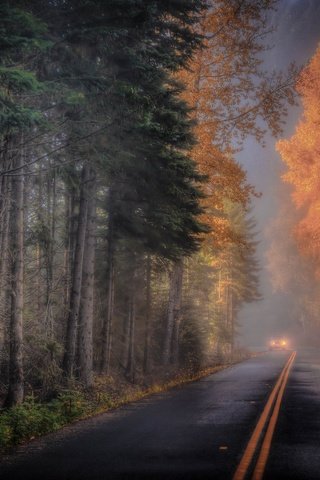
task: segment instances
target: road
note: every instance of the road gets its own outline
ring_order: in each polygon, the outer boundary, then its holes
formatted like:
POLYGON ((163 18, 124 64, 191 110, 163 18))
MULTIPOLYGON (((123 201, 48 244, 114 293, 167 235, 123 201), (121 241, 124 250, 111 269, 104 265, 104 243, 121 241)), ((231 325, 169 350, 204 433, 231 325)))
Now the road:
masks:
POLYGON ((226 480, 239 479, 239 465, 244 462, 245 452, 252 447, 252 434, 260 423, 273 391, 276 396, 253 453, 253 460, 245 471, 244 480, 255 478, 254 469, 271 425, 271 415, 277 417, 275 410, 277 400, 280 408, 263 472, 263 480, 320 480, 320 352, 315 350, 303 350, 293 359, 290 352, 273 352, 261 355, 193 383, 98 416, 78 423, 19 448, 18 452, 4 459, 0 466, 0 479, 5 480, 31 480, 170 479, 202 479, 226 480), (276 393, 274 389, 279 377, 282 382, 276 393), (294 361, 289 372, 288 360, 294 361))

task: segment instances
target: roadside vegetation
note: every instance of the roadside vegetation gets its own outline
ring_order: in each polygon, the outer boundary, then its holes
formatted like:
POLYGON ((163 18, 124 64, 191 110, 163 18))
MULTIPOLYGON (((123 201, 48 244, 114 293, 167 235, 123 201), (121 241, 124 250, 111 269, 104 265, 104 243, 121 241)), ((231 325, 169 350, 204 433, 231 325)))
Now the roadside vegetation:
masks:
MULTIPOLYGON (((74 384, 72 389, 59 389, 59 393, 52 400, 45 402, 41 402, 34 393, 26 396, 24 402, 2 412, 0 416, 0 453, 8 453, 14 447, 24 442, 55 431, 73 422, 115 409, 123 405, 140 400, 151 395, 163 392, 186 384, 195 381, 229 367, 231 364, 225 362, 221 365, 196 370, 182 370, 178 372, 172 368, 163 372, 158 371, 155 375, 144 378, 144 384, 130 383, 120 377, 102 376, 96 376, 93 389, 89 390, 78 384, 74 384)), ((235 363, 250 357, 250 353, 244 349, 238 351, 233 361, 235 363)))
POLYGON ((235 156, 248 134, 261 141, 267 129, 277 136, 288 101, 294 103, 293 86, 296 72, 293 67, 287 72, 265 72, 261 60, 269 30, 269 12, 276 7, 276 0, 160 0, 12 1, 0 4, 1 27, 0 36, 0 286, 0 392, 3 408, 0 418, 0 442, 3 447, 56 429, 68 422, 141 396, 237 359, 240 354, 236 346, 237 316, 243 304, 259 300, 255 223, 249 212, 252 200, 258 195, 235 156), (113 398, 112 379, 124 388, 113 398), (105 387, 101 393, 97 386, 100 381, 105 387))

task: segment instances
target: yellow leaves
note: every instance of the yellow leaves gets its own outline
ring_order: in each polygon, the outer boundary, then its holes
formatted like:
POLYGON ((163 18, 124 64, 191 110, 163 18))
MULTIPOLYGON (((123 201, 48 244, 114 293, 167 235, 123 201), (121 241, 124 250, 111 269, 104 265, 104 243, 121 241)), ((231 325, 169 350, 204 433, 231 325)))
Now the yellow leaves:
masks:
POLYGON ((258 38, 264 30, 264 14, 273 0, 267 0, 263 7, 250 2, 241 2, 241 9, 236 3, 225 0, 217 0, 212 7, 201 15, 201 19, 195 28, 204 38, 204 46, 190 61, 186 69, 176 74, 178 80, 187 87, 181 95, 191 108, 191 116, 197 122, 194 128, 194 133, 197 143, 191 152, 200 172, 208 177, 208 182, 204 189, 207 197, 202 201, 205 211, 202 220, 211 227, 212 233, 207 236, 212 245, 222 244, 230 241, 232 228, 225 210, 225 200, 248 207, 250 197, 256 194, 253 187, 247 183, 246 173, 234 159, 236 150, 234 139, 240 142, 249 133, 261 138, 263 129, 257 127, 256 118, 256 103, 263 105, 264 115, 269 117, 268 123, 272 123, 274 107, 274 96, 271 91, 269 98, 267 85, 257 88, 256 77, 260 61, 256 54, 262 50, 258 38))
POLYGON ((302 118, 298 124, 294 134, 290 139, 279 141, 276 147, 288 168, 282 179, 293 187, 292 198, 297 208, 302 209, 301 218, 294 228, 294 234, 299 248, 302 253, 316 261, 315 270, 320 271, 320 45, 314 56, 302 72, 297 84, 297 89, 302 97, 303 111, 302 118))
POLYGON ((313 119, 313 114, 315 114, 315 119, 319 119, 319 109, 317 103, 319 98, 320 82, 319 72, 320 70, 320 46, 318 46, 315 54, 309 63, 304 69, 301 74, 297 84, 297 89, 300 94, 302 98, 304 109, 304 114, 307 119, 309 116, 313 119))
POLYGON ((301 253, 311 258, 315 262, 314 266, 318 268, 320 267, 320 224, 319 217, 320 211, 313 208, 308 211, 306 216, 297 224, 294 230, 294 234, 297 242, 298 247, 301 253))

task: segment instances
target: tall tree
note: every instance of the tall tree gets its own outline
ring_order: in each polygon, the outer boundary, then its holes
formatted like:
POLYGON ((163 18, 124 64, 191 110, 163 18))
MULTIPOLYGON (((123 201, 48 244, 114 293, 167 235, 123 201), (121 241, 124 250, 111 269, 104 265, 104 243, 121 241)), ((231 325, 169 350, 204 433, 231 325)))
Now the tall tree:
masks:
POLYGON ((320 205, 319 186, 319 158, 318 154, 320 142, 320 138, 318 126, 320 119, 319 99, 320 73, 320 48, 318 48, 308 65, 304 68, 297 82, 297 89, 301 96, 303 107, 303 113, 294 134, 290 139, 282 140, 277 143, 277 148, 288 169, 283 176, 284 181, 288 183, 293 187, 292 198, 300 217, 295 226, 294 233, 300 251, 315 262, 315 271, 319 276, 320 272, 319 264, 320 258, 320 234, 319 209, 320 205))
POLYGON ((199 54, 192 58, 187 68, 179 72, 179 77, 187 86, 183 93, 183 98, 193 107, 196 120, 195 134, 199 141, 194 147, 192 153, 200 172, 208 177, 208 181, 205 188, 206 198, 202 201, 205 208, 203 219, 212 228, 208 238, 218 245, 231 236, 227 217, 223 212, 225 199, 247 205, 254 190, 248 183, 243 168, 233 159, 245 136, 254 135, 261 142, 267 126, 274 135, 281 131, 281 120, 286 111, 286 101, 294 102, 293 82, 296 70, 292 67, 286 75, 274 72, 270 74, 264 71, 260 54, 267 48, 266 38, 271 29, 267 20, 269 11, 276 6, 275 0, 231 0, 215 0, 203 14, 199 22, 193 26, 204 38, 204 44, 199 54))
MULTIPOLYGON (((11 298, 10 335, 9 366, 9 387, 5 405, 10 406, 22 403, 24 396, 23 346, 23 308, 24 304, 23 299, 24 243, 24 214, 23 210, 24 200, 24 181, 22 173, 11 180, 12 186, 12 198, 10 220, 11 278, 11 290, 10 294, 11 298)), ((16 160, 15 167, 21 167, 25 160, 23 156, 19 155, 16 160)))
POLYGON ((96 225, 96 207, 95 190, 96 184, 95 177, 95 173, 92 168, 84 167, 89 169, 87 183, 85 186, 85 195, 87 199, 87 216, 85 242, 83 256, 83 267, 79 324, 79 377, 86 387, 92 386, 93 380, 93 326, 94 304, 94 283, 95 261, 96 225))
MULTIPOLYGON (((1 112, 0 117, 1 161, 0 170, 2 177, 10 170, 13 174, 13 178, 4 180, 2 185, 7 191, 2 191, 8 196, 2 198, 1 207, 1 220, 2 244, 4 248, 1 273, 5 276, 8 264, 7 247, 10 238, 10 278, 11 284, 10 289, 9 364, 9 386, 6 404, 10 406, 21 403, 24 395, 23 348, 23 281, 24 259, 24 188, 23 169, 26 162, 28 153, 24 147, 24 140, 26 133, 40 123, 42 118, 37 105, 31 104, 29 97, 41 91, 43 86, 29 69, 32 62, 32 53, 37 52, 46 45, 43 36, 46 30, 45 24, 21 8, 16 7, 16 1, 10 4, 6 3, 0 6, 0 13, 2 20, 1 53, 0 58, 0 98, 1 112), (9 184, 11 188, 9 197, 7 188, 9 184), (10 197, 10 209, 8 202, 10 197)), ((0 281, 5 282, 5 277, 0 281)))
POLYGON ((182 298, 183 272, 183 260, 179 259, 173 266, 170 276, 170 284, 167 315, 162 359, 163 364, 166 365, 171 361, 176 362, 178 357, 178 342, 181 304, 182 298))
POLYGON ((79 311, 80 307, 83 272, 83 263, 85 248, 86 234, 88 218, 88 197, 87 193, 90 176, 90 169, 88 165, 84 165, 82 170, 80 190, 80 198, 78 218, 78 224, 76 236, 75 247, 72 276, 70 294, 70 301, 69 312, 67 320, 67 327, 63 365, 64 372, 68 376, 72 376, 75 364, 76 346, 78 327, 79 311))

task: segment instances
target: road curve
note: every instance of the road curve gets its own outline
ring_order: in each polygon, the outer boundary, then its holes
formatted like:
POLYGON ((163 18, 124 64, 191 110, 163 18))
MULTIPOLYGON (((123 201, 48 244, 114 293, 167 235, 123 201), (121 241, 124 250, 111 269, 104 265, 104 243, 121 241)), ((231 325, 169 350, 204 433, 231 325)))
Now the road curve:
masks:
MULTIPOLYGON (((35 480, 166 479, 200 479, 231 480, 235 474, 249 441, 273 390, 292 352, 272 352, 254 358, 193 383, 98 416, 78 423, 19 448, 18 452, 4 459, 0 466, 0 479, 5 480, 35 480)), ((320 353, 312 350, 297 353, 283 389, 283 395, 270 450, 265 467, 263 479, 311 480, 320 478, 318 467, 320 456, 320 449, 318 445, 320 428, 320 353)), ((252 464, 246 473, 245 480, 252 478, 254 466, 252 464)), ((267 429, 266 424, 257 448, 261 448, 261 440, 267 429)))

